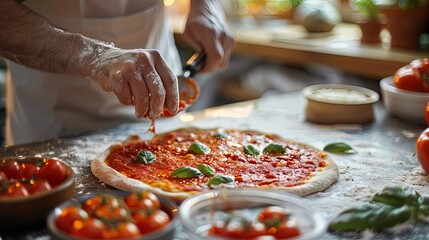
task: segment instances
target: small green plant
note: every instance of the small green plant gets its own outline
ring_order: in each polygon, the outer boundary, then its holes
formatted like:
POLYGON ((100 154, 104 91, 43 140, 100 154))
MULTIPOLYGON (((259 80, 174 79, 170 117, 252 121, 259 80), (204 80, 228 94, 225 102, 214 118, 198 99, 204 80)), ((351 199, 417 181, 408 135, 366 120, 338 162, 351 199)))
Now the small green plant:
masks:
POLYGON ((360 12, 365 15, 365 17, 369 20, 374 20, 378 19, 379 13, 379 8, 377 4, 372 0, 354 0, 354 3, 358 10, 360 12))
POLYGON ((387 6, 396 6, 402 9, 406 10, 414 8, 426 7, 429 6, 429 0, 377 0, 376 4, 378 5, 387 6))

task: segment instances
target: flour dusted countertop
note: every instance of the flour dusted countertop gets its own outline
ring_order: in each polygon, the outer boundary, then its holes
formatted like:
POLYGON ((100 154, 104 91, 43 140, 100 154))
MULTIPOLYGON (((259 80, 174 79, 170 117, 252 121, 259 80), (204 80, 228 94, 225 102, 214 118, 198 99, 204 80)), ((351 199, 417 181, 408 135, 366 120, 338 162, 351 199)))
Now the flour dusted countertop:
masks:
MULTIPOLYGON (((159 133, 189 126, 207 128, 234 128, 251 129, 278 134, 286 138, 305 143, 321 149, 329 143, 336 141, 346 142, 356 150, 358 154, 348 155, 330 154, 340 168, 340 176, 338 181, 325 191, 305 197, 317 210, 321 211, 328 221, 344 209, 360 205, 370 201, 374 194, 381 191, 385 186, 405 186, 410 187, 423 194, 429 194, 429 181, 420 168, 415 155, 415 141, 425 126, 404 123, 388 116, 381 102, 375 104, 375 122, 363 125, 321 125, 305 122, 305 100, 299 91, 282 95, 213 108, 198 112, 182 114, 170 119, 163 119, 156 122, 156 128, 159 133)), ((59 158, 70 164, 76 173, 77 179, 76 194, 88 193, 96 191, 108 191, 112 190, 93 176, 90 170, 90 163, 95 156, 113 144, 123 141, 130 135, 135 134, 148 139, 151 135, 145 132, 149 126, 148 121, 137 124, 124 124, 112 129, 86 133, 22 145, 13 146, 0 149, 1 156, 42 156, 59 158)), ((429 226, 420 222, 415 228, 405 226, 387 231, 374 232, 370 231, 348 233, 343 235, 326 233, 322 239, 427 239, 429 235, 429 226)), ((20 237, 50 239, 46 229, 40 228, 17 232, 0 233, 0 238, 9 239, 20 237)), ((179 229, 176 239, 187 239, 179 229)))

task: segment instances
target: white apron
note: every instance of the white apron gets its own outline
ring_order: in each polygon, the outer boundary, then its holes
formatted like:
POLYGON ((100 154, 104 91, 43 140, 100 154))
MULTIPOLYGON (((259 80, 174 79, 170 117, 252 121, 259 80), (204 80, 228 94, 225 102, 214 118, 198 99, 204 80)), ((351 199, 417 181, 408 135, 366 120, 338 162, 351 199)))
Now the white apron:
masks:
MULTIPOLYGON (((91 80, 48 73, 35 70, 19 65, 8 61, 6 120, 6 145, 28 142, 83 131, 93 130, 111 127, 126 122, 137 121, 133 106, 125 106, 121 104, 113 93, 104 91, 96 82, 91 80)), ((49 19, 53 24, 67 30, 81 33, 89 37, 108 42, 114 42, 116 47, 127 48, 139 48, 158 49, 176 73, 180 71, 180 60, 169 25, 162 0, 30 0, 23 3, 28 7, 49 19)))

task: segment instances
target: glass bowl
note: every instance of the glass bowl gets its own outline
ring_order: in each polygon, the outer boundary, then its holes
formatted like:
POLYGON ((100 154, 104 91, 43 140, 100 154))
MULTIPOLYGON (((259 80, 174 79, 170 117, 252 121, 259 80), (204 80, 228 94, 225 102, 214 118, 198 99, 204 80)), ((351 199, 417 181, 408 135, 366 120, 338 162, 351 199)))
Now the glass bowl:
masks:
MULTIPOLYGON (((58 229, 55 223, 56 218, 60 215, 63 209, 72 205, 80 206, 84 201, 93 197, 97 195, 111 195, 119 197, 124 197, 131 192, 119 191, 110 191, 105 193, 101 192, 97 192, 88 194, 83 194, 76 197, 59 205, 54 209, 50 212, 46 220, 47 226, 50 233, 53 239, 64 240, 72 239, 81 240, 86 240, 89 238, 83 238, 70 235, 58 229)), ((168 240, 173 239, 176 230, 179 226, 179 220, 177 216, 178 207, 177 203, 172 200, 171 199, 156 195, 160 202, 160 208, 170 216, 171 220, 166 226, 161 229, 129 239, 127 240, 138 240, 142 239, 153 240, 168 240)))
POLYGON ((221 189, 223 190, 209 191, 191 197, 185 200, 180 206, 179 211, 179 215, 184 231, 190 239, 221 239, 220 237, 210 234, 209 231, 213 224, 224 219, 232 213, 250 219, 256 219, 257 214, 263 209, 270 206, 276 206, 281 207, 290 213, 290 220, 295 222, 300 231, 300 235, 291 239, 319 239, 326 230, 327 222, 318 212, 311 208, 311 204, 303 198, 285 193, 268 190, 250 189, 221 189))

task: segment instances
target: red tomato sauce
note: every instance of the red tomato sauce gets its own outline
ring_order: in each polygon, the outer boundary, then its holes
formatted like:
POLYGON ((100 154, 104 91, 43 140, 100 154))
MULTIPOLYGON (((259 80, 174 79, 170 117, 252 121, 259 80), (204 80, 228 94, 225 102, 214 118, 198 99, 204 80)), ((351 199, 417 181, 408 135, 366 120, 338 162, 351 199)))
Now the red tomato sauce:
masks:
POLYGON ((273 186, 290 187, 305 183, 312 173, 321 167, 325 166, 324 158, 326 154, 306 145, 292 142, 275 136, 250 131, 224 130, 227 135, 224 139, 215 137, 215 130, 184 130, 180 130, 156 136, 152 139, 114 148, 106 159, 106 163, 111 167, 131 178, 138 179, 150 185, 160 180, 173 184, 175 189, 179 189, 183 191, 199 191, 208 187, 204 184, 211 178, 206 176, 183 179, 169 176, 173 170, 185 166, 197 168, 197 164, 206 164, 215 169, 216 173, 233 177, 237 187, 250 187, 273 186), (138 162, 135 157, 140 150, 149 150, 156 156, 156 160, 149 164, 143 164, 138 162), (285 153, 270 155, 262 153, 262 149, 271 143, 282 144, 286 149, 285 153), (197 141, 211 148, 210 153, 200 155, 189 152, 190 145, 197 141), (261 150, 261 154, 254 156, 247 155, 242 147, 250 144, 256 146, 261 150))

